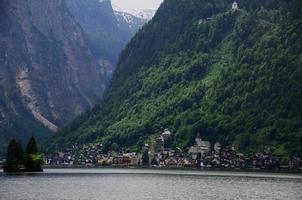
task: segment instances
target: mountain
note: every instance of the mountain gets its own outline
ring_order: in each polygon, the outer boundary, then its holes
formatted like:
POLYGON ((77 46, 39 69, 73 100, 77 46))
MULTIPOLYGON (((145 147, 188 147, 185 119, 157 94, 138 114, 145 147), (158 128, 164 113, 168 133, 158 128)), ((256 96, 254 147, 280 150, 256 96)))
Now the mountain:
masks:
POLYGON ((142 19, 148 21, 152 19, 156 12, 156 9, 146 9, 142 10, 130 9, 124 9, 116 5, 112 5, 112 6, 114 10, 114 11, 119 12, 126 13, 136 17, 140 19, 142 19))
POLYGON ((147 23, 148 21, 148 20, 143 18, 139 18, 133 15, 126 12, 116 11, 114 11, 118 23, 118 27, 128 26, 133 35, 135 35, 135 34, 139 29, 143 27, 143 25, 147 23))
POLYGON ((97 100, 101 99, 104 89, 104 83, 98 70, 97 64, 86 44, 83 32, 67 9, 66 4, 64 0, 41 0, 37 1, 29 0, 1 0, 0 5, 0 117, 0 154, 9 142, 7 141, 13 137, 18 138, 23 141, 33 135, 40 139, 50 136, 51 132, 56 132, 58 128, 78 115, 87 109, 93 107, 97 100))
POLYGON ((239 144, 241 149, 246 152, 255 152, 268 147, 277 155, 286 157, 293 154, 302 154, 302 90, 302 15, 302 3, 297 0, 274 0, 260 1, 238 0, 240 10, 231 10, 233 1, 227 0, 165 0, 152 20, 139 31, 123 51, 109 89, 102 100, 95 108, 81 116, 64 128, 48 143, 50 151, 53 145, 67 146, 76 142, 83 143, 95 141, 103 143, 105 149, 115 143, 124 148, 138 149, 154 135, 160 134, 164 128, 169 128, 174 134, 174 146, 186 147, 192 144, 198 132, 202 137, 211 141, 218 141, 224 145, 239 144))
POLYGON ((120 52, 130 40, 141 26, 143 26, 146 21, 125 13, 119 12, 118 13, 113 10, 110 0, 105 0, 101 1, 97 0, 67 0, 67 5, 69 10, 83 30, 90 49, 98 63, 100 72, 107 81, 107 84, 111 78, 116 66, 120 52))
POLYGON ((156 12, 156 10, 152 9, 147 9, 140 11, 136 10, 132 10, 128 12, 135 16, 139 18, 147 20, 151 20, 155 14, 156 12))

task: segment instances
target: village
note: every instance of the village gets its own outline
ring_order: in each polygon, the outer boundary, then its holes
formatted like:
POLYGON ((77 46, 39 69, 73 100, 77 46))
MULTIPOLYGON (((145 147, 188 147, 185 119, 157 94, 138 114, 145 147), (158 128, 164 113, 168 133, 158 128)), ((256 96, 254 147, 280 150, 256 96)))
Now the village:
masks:
POLYGON ((47 167, 138 167, 161 168, 181 168, 204 169, 242 169, 263 170, 286 171, 302 171, 302 159, 296 156, 290 158, 287 163, 281 163, 278 158, 271 153, 268 149, 261 152, 250 155, 245 155, 239 151, 239 145, 232 145, 228 147, 224 147, 218 142, 211 144, 210 141, 203 140, 199 133, 197 134, 194 145, 185 150, 177 147, 175 149, 168 147, 167 143, 173 136, 169 129, 165 129, 159 136, 155 138, 151 144, 144 144, 142 147, 140 152, 126 152, 114 150, 113 149, 103 154, 103 145, 99 143, 94 143, 83 145, 74 145, 61 151, 58 151, 52 155, 45 156, 45 163, 47 167))

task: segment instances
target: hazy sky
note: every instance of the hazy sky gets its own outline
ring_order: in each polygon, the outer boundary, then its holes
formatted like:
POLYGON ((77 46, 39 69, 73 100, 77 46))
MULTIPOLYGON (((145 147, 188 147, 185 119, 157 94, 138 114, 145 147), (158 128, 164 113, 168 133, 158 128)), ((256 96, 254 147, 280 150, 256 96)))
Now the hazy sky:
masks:
POLYGON ((142 10, 151 8, 152 9, 156 9, 158 8, 160 4, 163 0, 111 0, 113 5, 115 5, 123 9, 124 10, 132 10, 130 9, 142 10))

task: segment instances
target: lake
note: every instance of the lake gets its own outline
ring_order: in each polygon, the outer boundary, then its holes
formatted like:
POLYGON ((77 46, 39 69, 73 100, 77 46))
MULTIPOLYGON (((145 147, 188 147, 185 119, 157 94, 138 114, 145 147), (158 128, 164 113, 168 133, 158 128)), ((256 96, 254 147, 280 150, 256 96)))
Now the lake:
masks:
POLYGON ((229 172, 214 171, 174 170, 130 169, 46 169, 44 173, 38 174, 16 175, 6 175, 0 172, 0 200, 106 200, 206 200, 216 200, 220 199, 225 200, 287 200, 302 199, 302 175, 263 173, 229 172))

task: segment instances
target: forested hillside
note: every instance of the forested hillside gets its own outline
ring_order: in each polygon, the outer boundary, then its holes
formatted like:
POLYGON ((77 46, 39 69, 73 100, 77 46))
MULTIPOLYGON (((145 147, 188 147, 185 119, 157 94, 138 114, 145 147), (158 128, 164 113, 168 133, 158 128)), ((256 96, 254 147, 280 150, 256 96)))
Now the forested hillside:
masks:
POLYGON ((165 128, 170 128, 175 135, 174 145, 184 147, 192 143, 196 134, 200 133, 203 138, 213 141, 220 141, 223 145, 238 144, 243 151, 257 151, 269 146, 276 155, 285 156, 302 152, 302 50, 302 6, 300 0, 252 0, 238 0, 240 10, 230 11, 233 1, 225 0, 166 0, 162 5, 153 19, 131 41, 121 55, 118 66, 110 87, 102 102, 92 110, 83 115, 64 128, 49 144, 67 146, 75 142, 101 141, 108 148, 113 142, 123 147, 138 148, 152 135, 160 133, 165 128))

